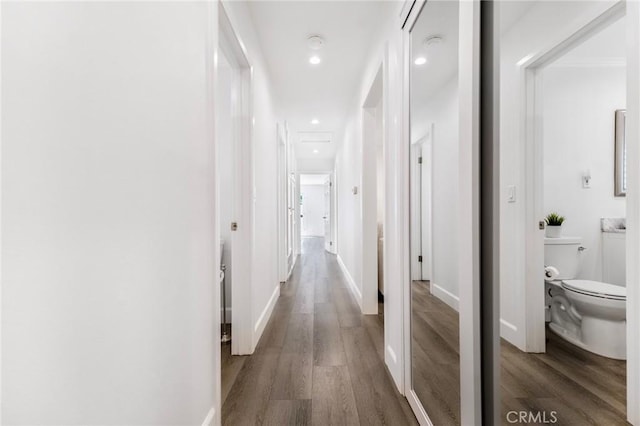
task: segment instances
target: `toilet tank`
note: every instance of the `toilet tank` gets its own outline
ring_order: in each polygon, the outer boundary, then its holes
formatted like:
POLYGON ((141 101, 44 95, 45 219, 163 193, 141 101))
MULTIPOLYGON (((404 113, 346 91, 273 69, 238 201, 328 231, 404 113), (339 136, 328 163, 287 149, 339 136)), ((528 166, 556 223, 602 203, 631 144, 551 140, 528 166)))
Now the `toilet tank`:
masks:
POLYGON ((545 238, 544 247, 544 262, 545 266, 552 266, 558 269, 559 273, 558 279, 577 279, 582 257, 579 248, 582 243, 581 238, 575 237, 562 237, 560 238, 545 238))

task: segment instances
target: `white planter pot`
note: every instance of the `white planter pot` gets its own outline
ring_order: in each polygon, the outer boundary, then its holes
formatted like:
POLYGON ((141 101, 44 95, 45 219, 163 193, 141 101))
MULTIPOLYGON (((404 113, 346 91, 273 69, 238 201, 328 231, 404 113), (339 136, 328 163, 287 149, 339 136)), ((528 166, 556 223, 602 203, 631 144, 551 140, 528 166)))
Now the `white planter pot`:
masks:
POLYGON ((562 234, 562 226, 553 226, 547 225, 545 231, 545 236, 548 238, 560 238, 562 234))

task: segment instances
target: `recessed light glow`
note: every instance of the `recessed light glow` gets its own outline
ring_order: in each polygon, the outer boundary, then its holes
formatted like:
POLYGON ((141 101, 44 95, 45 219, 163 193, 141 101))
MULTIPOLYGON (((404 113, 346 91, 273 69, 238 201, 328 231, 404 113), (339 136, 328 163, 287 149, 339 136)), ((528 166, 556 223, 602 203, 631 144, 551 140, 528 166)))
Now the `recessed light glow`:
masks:
POLYGON ((311 120, 311 124, 315 125, 319 124, 319 120, 314 118, 314 119, 311 120))
POLYGON ((313 152, 314 154, 318 154, 320 152, 316 149, 314 149, 313 152))
POLYGON ((321 58, 319 56, 315 55, 313 57, 312 55, 309 59, 310 64, 316 65, 320 63, 321 62, 321 58))
POLYGON ((426 57, 422 56, 418 57, 417 57, 414 62, 417 65, 424 65, 427 61, 426 57))

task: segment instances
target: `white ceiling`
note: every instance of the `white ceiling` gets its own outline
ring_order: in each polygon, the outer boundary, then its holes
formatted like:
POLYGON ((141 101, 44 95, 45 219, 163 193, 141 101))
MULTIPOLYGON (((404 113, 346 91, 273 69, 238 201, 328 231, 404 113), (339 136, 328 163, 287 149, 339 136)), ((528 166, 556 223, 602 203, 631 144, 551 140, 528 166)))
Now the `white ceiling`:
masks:
POLYGON ((254 1, 248 2, 275 88, 275 94, 282 116, 288 121, 291 137, 296 146, 296 157, 310 160, 317 159, 326 161, 335 157, 340 131, 358 90, 372 43, 383 22, 399 10, 398 2, 386 1, 254 1), (298 132, 317 132, 332 132, 331 143, 298 143, 298 132), (315 51, 308 47, 307 38, 312 35, 320 35, 326 42, 321 50, 315 51), (311 65, 307 59, 314 53, 320 56, 323 61, 318 65, 311 65), (315 118, 320 121, 316 126, 310 123, 315 118))
POLYGON ((458 63, 458 20, 458 2, 450 1, 428 1, 425 5, 411 32, 412 57, 411 72, 412 100, 416 100, 418 104, 429 102, 429 97, 451 79, 457 77, 458 63), (441 37, 442 41, 438 44, 425 47, 424 40, 433 36, 441 37), (419 56, 427 57, 427 63, 420 65, 416 65, 412 62, 419 56))

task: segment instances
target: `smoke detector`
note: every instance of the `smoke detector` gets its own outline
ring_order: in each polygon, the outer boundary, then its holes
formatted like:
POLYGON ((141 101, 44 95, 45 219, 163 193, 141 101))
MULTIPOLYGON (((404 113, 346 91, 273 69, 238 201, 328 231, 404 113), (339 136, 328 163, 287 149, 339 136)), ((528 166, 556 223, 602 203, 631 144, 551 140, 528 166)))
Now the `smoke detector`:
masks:
POLYGON ((317 35, 313 35, 313 36, 308 37, 307 41, 308 47, 312 49, 313 50, 319 50, 323 47, 324 43, 325 43, 323 38, 317 35))
POLYGON ((423 46, 427 49, 428 49, 437 45, 441 44, 443 41, 443 37, 442 37, 438 35, 433 35, 435 36, 430 36, 424 39, 423 44, 423 46))

